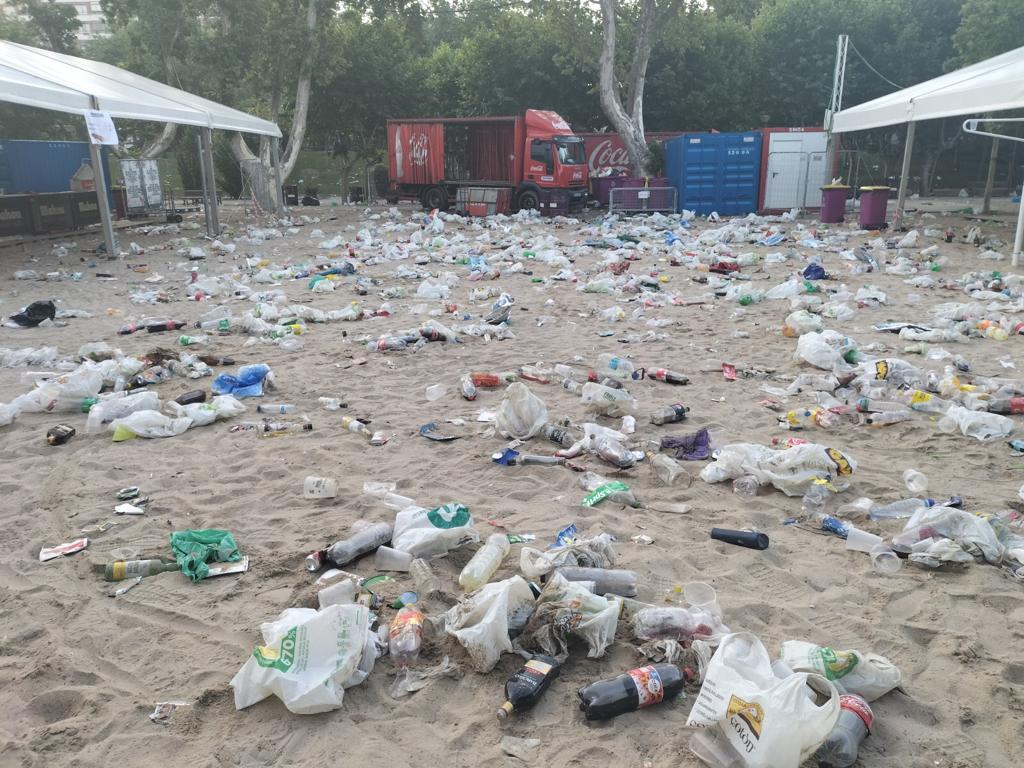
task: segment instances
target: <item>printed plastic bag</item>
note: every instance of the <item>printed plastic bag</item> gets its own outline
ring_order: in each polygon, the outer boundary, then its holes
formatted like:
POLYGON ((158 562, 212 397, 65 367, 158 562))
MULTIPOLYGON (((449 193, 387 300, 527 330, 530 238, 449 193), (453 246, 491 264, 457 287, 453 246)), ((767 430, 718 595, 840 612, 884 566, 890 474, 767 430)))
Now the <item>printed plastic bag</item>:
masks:
POLYGON ((841 651, 801 641, 786 641, 781 646, 780 659, 795 672, 806 672, 818 674, 833 682, 840 693, 849 693, 858 695, 870 702, 886 694, 901 684, 901 671, 885 657, 851 650, 841 651))
POLYGON ((431 510, 416 506, 406 507, 397 513, 392 536, 392 547, 418 558, 430 558, 445 555, 450 550, 471 542, 479 542, 479 536, 473 528, 473 519, 467 506, 457 503, 448 503, 431 510))
POLYGON ((706 466, 699 475, 706 483, 716 483, 734 479, 747 474, 753 475, 761 485, 770 484, 789 496, 801 496, 816 478, 836 481, 852 474, 857 468, 857 462, 836 449, 813 443, 806 443, 782 450, 777 450, 754 444, 734 444, 725 446, 714 453, 715 462, 706 466))
POLYGON ((123 418, 116 419, 110 423, 110 429, 113 433, 112 442, 120 442, 138 437, 147 438, 159 438, 172 437, 185 433, 193 423, 189 417, 171 418, 154 410, 141 410, 130 414, 123 418))
POLYGON ((509 632, 519 633, 526 624, 535 607, 534 594, 525 580, 518 575, 502 581, 489 583, 452 608, 445 614, 444 623, 446 633, 456 638, 469 654, 472 667, 479 672, 489 672, 497 663, 501 653, 514 651, 509 632))
POLYGON ((508 386, 497 413, 496 425, 500 434, 506 437, 524 440, 532 437, 538 433, 548 421, 548 411, 543 401, 529 390, 524 384, 517 382, 508 386))
POLYGON ((345 688, 361 683, 372 669, 377 653, 376 644, 369 630, 369 611, 363 605, 333 605, 323 610, 287 609, 277 621, 262 626, 265 645, 258 646, 230 683, 234 690, 236 709, 241 710, 275 694, 294 714, 313 714, 341 708, 345 688))
POLYGON ((782 678, 776 677, 767 651, 759 639, 751 633, 735 633, 723 638, 707 669, 704 683, 691 711, 687 726, 715 728, 733 748, 746 768, 796 768, 817 749, 831 731, 839 716, 839 693, 831 682, 820 675, 801 672, 782 678))
POLYGON ((536 649, 563 661, 570 655, 568 646, 571 636, 581 639, 588 645, 588 658, 600 658, 614 638, 621 602, 620 597, 595 595, 579 583, 569 581, 559 573, 554 573, 548 580, 541 594, 537 599, 535 609, 523 633, 516 641, 516 646, 529 650, 536 649))
POLYGON ((273 382, 273 375, 269 366, 262 364, 253 364, 240 367, 237 376, 224 373, 220 374, 212 381, 211 388, 214 394, 231 394, 238 398, 262 396, 264 381, 273 382))

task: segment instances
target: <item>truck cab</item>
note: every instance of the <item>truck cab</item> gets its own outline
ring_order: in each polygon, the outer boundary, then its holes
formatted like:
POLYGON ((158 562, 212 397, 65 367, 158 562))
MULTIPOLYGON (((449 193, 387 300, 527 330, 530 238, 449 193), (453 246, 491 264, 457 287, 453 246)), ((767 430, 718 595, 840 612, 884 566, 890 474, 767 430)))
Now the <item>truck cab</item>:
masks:
POLYGON ((529 138, 529 155, 525 161, 524 186, 519 192, 518 201, 520 208, 537 208, 540 202, 541 194, 534 196, 530 191, 531 182, 542 190, 568 189, 572 198, 578 197, 577 192, 585 195, 588 174, 583 140, 575 135, 557 135, 549 138, 529 138))

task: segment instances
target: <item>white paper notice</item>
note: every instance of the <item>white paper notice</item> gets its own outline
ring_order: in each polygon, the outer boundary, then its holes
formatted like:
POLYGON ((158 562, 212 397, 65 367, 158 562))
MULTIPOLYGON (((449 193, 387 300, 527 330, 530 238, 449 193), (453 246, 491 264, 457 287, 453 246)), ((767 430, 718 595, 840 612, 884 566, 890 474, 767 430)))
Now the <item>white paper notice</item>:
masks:
POLYGON ((91 143, 100 145, 117 146, 119 142, 115 126, 109 114, 101 111, 85 111, 85 120, 91 143))

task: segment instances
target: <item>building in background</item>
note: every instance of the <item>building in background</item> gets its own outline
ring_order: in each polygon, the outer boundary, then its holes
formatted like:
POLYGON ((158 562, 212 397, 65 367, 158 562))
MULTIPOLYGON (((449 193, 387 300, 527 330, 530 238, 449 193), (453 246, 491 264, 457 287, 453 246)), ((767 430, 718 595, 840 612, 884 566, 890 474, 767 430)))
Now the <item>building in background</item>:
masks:
POLYGON ((78 31, 78 39, 84 41, 92 40, 98 37, 104 37, 110 33, 103 14, 100 0, 55 0, 57 4, 73 6, 81 25, 78 31))

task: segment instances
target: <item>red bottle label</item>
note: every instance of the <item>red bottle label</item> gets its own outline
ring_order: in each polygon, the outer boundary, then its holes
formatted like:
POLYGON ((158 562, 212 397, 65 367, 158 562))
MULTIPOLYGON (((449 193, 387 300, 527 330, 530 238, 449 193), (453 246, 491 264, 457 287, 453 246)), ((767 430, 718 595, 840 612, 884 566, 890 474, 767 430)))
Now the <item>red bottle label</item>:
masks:
POLYGON ((870 733, 873 723, 873 713, 870 707, 862 697, 854 695, 840 695, 840 707, 857 715, 864 723, 866 728, 870 733))
POLYGON ((641 709, 662 702, 664 695, 664 688, 661 678, 654 666, 646 666, 632 670, 627 673, 632 679, 637 690, 638 696, 638 708, 641 709))
POLYGON ((1019 414, 1024 413, 1024 397, 1014 397, 1009 399, 1009 413, 1014 414, 1019 414))

